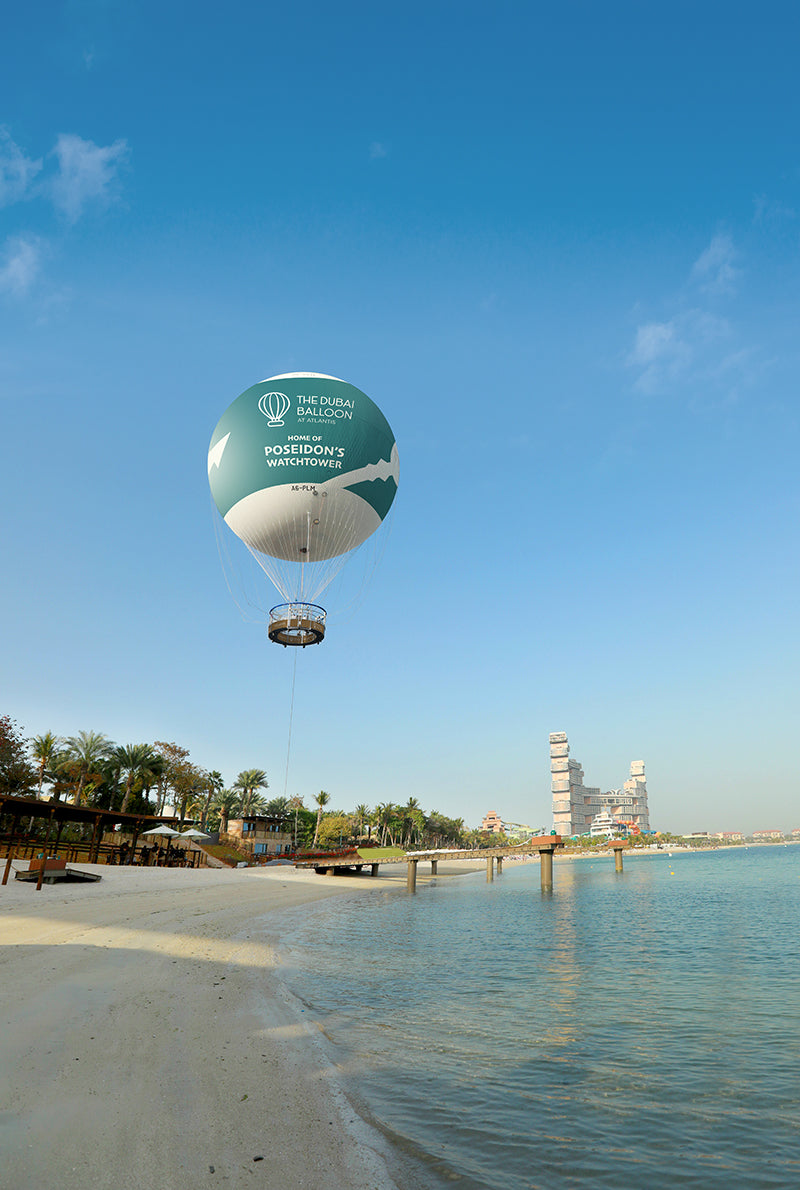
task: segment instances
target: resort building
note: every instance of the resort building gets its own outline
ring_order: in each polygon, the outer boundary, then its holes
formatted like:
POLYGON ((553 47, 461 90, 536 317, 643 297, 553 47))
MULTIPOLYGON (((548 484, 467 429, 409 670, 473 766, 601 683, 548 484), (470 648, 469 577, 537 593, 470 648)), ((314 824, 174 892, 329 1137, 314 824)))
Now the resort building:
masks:
POLYGON ((485 815, 481 823, 481 831, 490 833, 505 834, 509 841, 522 840, 527 840, 534 836, 544 834, 547 829, 543 826, 532 826, 528 824, 513 822, 501 818, 494 810, 485 815))
POLYGON ((231 842, 239 848, 250 852, 255 856, 280 855, 292 851, 292 835, 283 829, 284 825, 280 819, 262 815, 250 815, 242 818, 229 820, 227 832, 220 834, 220 842, 231 842))
POLYGON ((596 816, 604 812, 635 831, 648 831, 650 827, 644 761, 633 761, 630 766, 630 775, 621 788, 603 793, 599 787, 585 786, 583 768, 579 762, 570 758, 568 739, 565 732, 550 733, 551 781, 554 826, 559 834, 566 836, 588 833, 596 816))

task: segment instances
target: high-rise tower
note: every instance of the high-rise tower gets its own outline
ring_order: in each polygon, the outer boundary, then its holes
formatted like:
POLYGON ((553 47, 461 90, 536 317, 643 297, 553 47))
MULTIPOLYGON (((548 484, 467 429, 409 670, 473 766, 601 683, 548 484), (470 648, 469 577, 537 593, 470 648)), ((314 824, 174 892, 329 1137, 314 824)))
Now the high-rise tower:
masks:
POLYGON ((569 746, 566 732, 556 732, 549 735, 551 762, 551 786, 553 802, 553 822, 558 833, 564 835, 587 834, 594 816, 606 809, 615 817, 644 831, 649 830, 649 818, 644 761, 633 761, 630 767, 630 776, 621 789, 601 793, 600 788, 584 786, 584 772, 580 763, 569 758, 569 746))

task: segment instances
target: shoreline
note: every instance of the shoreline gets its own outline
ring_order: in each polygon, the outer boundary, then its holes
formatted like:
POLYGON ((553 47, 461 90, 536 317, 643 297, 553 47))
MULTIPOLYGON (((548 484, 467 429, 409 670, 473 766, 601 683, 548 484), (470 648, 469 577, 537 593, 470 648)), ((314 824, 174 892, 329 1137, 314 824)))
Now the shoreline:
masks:
MULTIPOLYGON (((126 1190, 147 1183, 165 1190, 244 1185, 254 1174, 266 1188, 291 1186, 311 1190, 411 1190, 419 1184, 412 1164, 348 1100, 316 1025, 281 978, 279 947, 293 916, 334 897, 406 889, 404 865, 377 878, 339 876, 330 880, 289 867, 235 870, 115 868, 103 865, 73 865, 102 875, 99 883, 43 885, 41 890, 12 878, 0 891, 0 1020, 0 1138, 4 1176, 16 1190, 37 1190, 55 1177, 65 1190, 91 1185, 126 1190)), ((420 886, 473 869, 475 865, 452 862, 435 878, 420 874, 420 886)))
MULTIPOLYGON (((281 959, 294 929, 334 898, 406 891, 406 866, 388 864, 377 878, 349 875, 326 878, 288 866, 244 869, 148 869, 74 864, 103 876, 98 883, 35 886, 12 880, 0 890, 0 1139, 4 1176, 16 1190, 37 1190, 55 1177, 66 1190, 137 1188, 146 1182, 165 1190, 246 1185, 254 1174, 268 1190, 291 1186, 311 1190, 415 1190, 430 1185, 433 1174, 416 1155, 371 1117, 370 1105, 348 1097, 341 1078, 334 1043, 292 990, 281 959)), ((418 888, 468 874, 484 878, 483 861, 441 860, 437 876, 419 869, 418 888)), ((669 859, 672 854, 705 854, 705 848, 626 853, 669 859)), ((562 854, 557 860, 611 859, 611 853, 562 854)), ((528 855, 507 864, 507 871, 540 858, 528 855)))

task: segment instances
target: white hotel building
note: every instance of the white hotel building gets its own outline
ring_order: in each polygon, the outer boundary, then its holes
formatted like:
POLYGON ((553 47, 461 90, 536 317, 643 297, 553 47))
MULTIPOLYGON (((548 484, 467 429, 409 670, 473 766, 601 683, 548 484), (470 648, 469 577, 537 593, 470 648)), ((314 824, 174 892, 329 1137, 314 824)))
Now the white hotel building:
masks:
POLYGON ((566 732, 549 733, 554 826, 559 834, 566 836, 588 833, 595 816, 604 811, 610 812, 613 817, 634 825, 642 831, 650 830, 644 761, 633 761, 630 766, 630 776, 621 789, 601 793, 599 787, 589 787, 584 784, 584 773, 580 763, 569 758, 569 746, 566 732))

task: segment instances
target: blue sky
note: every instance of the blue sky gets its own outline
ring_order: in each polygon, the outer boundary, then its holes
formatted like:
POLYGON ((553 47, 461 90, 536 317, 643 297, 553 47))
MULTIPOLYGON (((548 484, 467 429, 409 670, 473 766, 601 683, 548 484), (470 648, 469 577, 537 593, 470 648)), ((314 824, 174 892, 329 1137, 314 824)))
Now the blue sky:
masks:
POLYGON ((387 415, 399 443, 402 481, 388 531, 331 593, 329 638, 299 655, 288 793, 330 792, 335 807, 412 797, 475 825, 488 809, 530 824, 550 819, 548 731, 564 729, 591 785, 618 787, 634 758, 646 760, 653 824, 671 829, 797 827, 798 293, 800 278, 800 177, 797 6, 783 3, 306 5, 103 3, 91 1, 16 8, 0 48, 0 390, 3 418, 2 705, 27 732, 101 730, 119 742, 173 738, 230 781, 241 768, 262 766, 283 793, 293 653, 270 645, 261 624, 243 619, 223 579, 206 479, 207 440, 226 405, 259 378, 304 369, 340 376, 369 393, 387 415))

